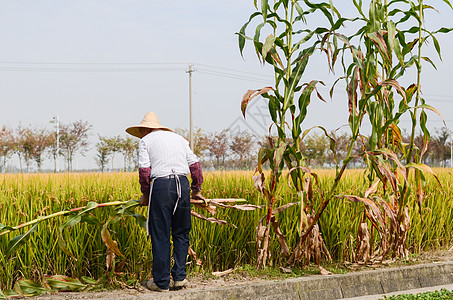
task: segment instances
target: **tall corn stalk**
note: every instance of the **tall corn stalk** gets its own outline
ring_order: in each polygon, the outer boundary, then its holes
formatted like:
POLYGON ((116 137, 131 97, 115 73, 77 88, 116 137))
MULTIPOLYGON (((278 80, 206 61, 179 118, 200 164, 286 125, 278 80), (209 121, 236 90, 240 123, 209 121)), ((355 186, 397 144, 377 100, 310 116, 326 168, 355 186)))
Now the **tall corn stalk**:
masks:
MULTIPOLYGON (((239 47, 242 54, 246 40, 252 40, 259 60, 264 64, 271 64, 275 73, 275 84, 271 87, 247 91, 242 100, 241 107, 244 117, 248 103, 255 97, 261 95, 269 101, 269 110, 272 120, 272 125, 277 131, 277 139, 269 138, 269 144, 259 150, 257 174, 254 178, 257 189, 265 195, 268 207, 267 214, 260 221, 256 230, 257 252, 257 264, 264 267, 270 256, 269 248, 271 224, 281 246, 282 255, 289 258, 290 251, 285 238, 279 227, 277 213, 295 204, 300 204, 300 230, 301 242, 298 248, 302 249, 305 240, 316 222, 311 222, 315 209, 311 206, 312 196, 312 180, 316 182, 317 176, 307 168, 305 156, 301 150, 302 139, 310 130, 302 131, 302 125, 306 116, 312 93, 316 91, 319 99, 324 100, 317 90, 318 83, 324 85, 323 81, 314 80, 304 83, 302 79, 311 56, 317 51, 329 53, 325 36, 341 26, 344 21, 331 3, 313 3, 309 1, 274 0, 272 5, 266 0, 262 0, 260 7, 255 3, 256 12, 252 14, 249 20, 239 31, 239 47), (275 196, 278 184, 282 182, 282 171, 286 165, 289 175, 299 197, 299 203, 287 203, 277 208, 280 204, 275 196), (324 27, 309 28, 306 20, 319 13, 322 15, 328 24, 328 28, 324 27), (256 27, 253 38, 248 37, 245 32, 253 19, 263 19, 256 27), (262 166, 265 162, 269 162, 271 171, 269 180, 266 182, 262 166), (271 32, 263 42, 260 34, 265 31, 271 32)), ((304 254, 307 259, 314 257, 318 263, 322 252, 330 256, 319 233, 310 236, 310 250, 304 254)), ((300 261, 303 257, 302 251, 296 251, 295 261, 300 261)), ((326 130, 320 127, 331 140, 332 149, 334 150, 334 140, 328 135, 326 130)))
MULTIPOLYGON (((452 29, 444 28, 431 32, 424 28, 423 12, 433 7, 407 0, 387 2, 374 0, 370 2, 368 15, 363 14, 362 1, 353 0, 359 16, 353 19, 342 18, 332 3, 291 0, 275 0, 271 6, 267 0, 261 0, 260 7, 254 0, 256 11, 238 32, 241 55, 246 41, 251 39, 260 62, 272 65, 275 73, 275 86, 249 91, 242 98, 241 109, 244 115, 248 104, 254 97, 261 95, 268 100, 272 124, 277 132, 277 137, 259 151, 257 173, 254 177, 256 187, 267 198, 268 214, 260 220, 256 233, 258 266, 265 266, 270 254, 269 250, 271 224, 282 248, 282 253, 292 264, 313 259, 318 262, 322 254, 329 255, 319 232, 317 222, 334 196, 365 204, 363 219, 359 229, 355 259, 368 261, 374 252, 373 239, 379 240, 382 259, 392 250, 393 255, 407 255, 406 237, 410 226, 407 203, 412 191, 408 174, 411 169, 415 170, 416 187, 419 206, 423 198, 424 172, 434 173, 429 167, 420 162, 429 140, 426 109, 439 113, 435 108, 426 104, 420 93, 420 76, 422 59, 433 64, 431 59, 422 56, 422 46, 431 38, 440 57, 440 48, 435 33, 447 33, 452 29), (318 126, 331 141, 330 146, 337 166, 335 178, 328 189, 319 187, 316 174, 307 167, 304 154, 301 150, 301 141, 311 129, 301 130, 312 94, 323 81, 313 80, 303 84, 301 80, 311 56, 317 50, 326 53, 329 65, 332 70, 340 56, 346 82, 347 86, 351 138, 348 145, 346 158, 338 164, 335 158, 335 141, 324 128, 318 126), (299 196, 300 212, 300 240, 292 254, 280 229, 276 214, 296 203, 289 203, 279 207, 274 195, 286 164, 288 175, 299 196), (353 158, 353 146, 359 141, 363 143, 363 152, 359 155, 367 165, 365 173, 366 178, 360 195, 347 195, 337 194, 337 187, 346 169, 353 158), (400 117, 408 113, 412 116, 411 142, 407 144, 403 142, 399 125, 400 117), (398 81, 413 64, 417 66, 417 82, 405 88, 398 81), (337 32, 346 21, 365 23, 356 33, 349 37, 337 32), (317 13, 322 13, 328 23, 328 27, 307 28, 308 18, 317 13), (425 145, 423 149, 416 149, 414 141, 417 124, 424 134, 425 145), (246 36, 245 32, 252 20, 262 18, 262 22, 256 26, 254 38, 246 36), (371 137, 362 134, 363 122, 367 117, 372 126, 371 137), (270 162, 270 178, 266 182, 262 167, 264 162, 270 162), (322 201, 319 207, 313 207, 313 190, 317 191, 322 201), (271 32, 263 42, 260 34, 266 30, 271 32), (412 55, 412 49, 418 45, 418 54, 412 55), (417 26, 406 27, 415 20, 417 26), (406 42, 415 33, 418 37, 406 42), (375 237, 375 230, 379 233, 379 238, 375 237), (349 52, 351 63, 347 63, 349 52)), ((452 6, 448 0, 444 0, 447 5, 452 6)))
MULTIPOLYGON (((364 146, 361 156, 366 164, 365 181, 360 195, 342 195, 340 196, 364 204, 365 208, 357 239, 356 260, 366 262, 376 255, 383 259, 390 253, 394 256, 408 256, 408 250, 406 240, 410 225, 408 201, 415 189, 420 212, 426 173, 434 174, 430 167, 421 163, 429 141, 426 110, 430 110, 440 115, 439 111, 427 104, 421 96, 421 82, 422 60, 435 66, 432 60, 422 55, 422 49, 430 39, 433 43, 440 58, 440 47, 435 35, 439 33, 446 33, 452 30, 446 27, 432 32, 425 28, 424 12, 434 8, 419 1, 396 1, 372 0, 368 6, 368 16, 363 12, 362 1, 353 0, 359 16, 353 22, 364 23, 355 34, 349 37, 338 34, 333 35, 343 42, 342 56, 344 75, 347 85, 349 112, 349 125, 352 135, 351 144, 362 139, 364 146), (408 114, 412 117, 411 138, 408 144, 402 140, 400 124, 401 117, 408 114), (412 66, 416 66, 416 81, 405 88, 400 81, 409 77, 408 71, 412 66), (414 145, 417 128, 422 131, 424 143, 423 148, 419 149, 414 145), (365 119, 371 124, 371 133, 369 137, 362 134, 362 127, 365 119), (375 249, 372 243, 377 230, 379 245, 375 249), (415 175, 415 186, 411 181, 410 173, 413 168, 415 175), (350 54, 350 64, 345 64, 346 54, 350 54), (371 232, 367 228, 371 224, 371 232)), ((450 1, 443 1, 452 9, 450 1)))

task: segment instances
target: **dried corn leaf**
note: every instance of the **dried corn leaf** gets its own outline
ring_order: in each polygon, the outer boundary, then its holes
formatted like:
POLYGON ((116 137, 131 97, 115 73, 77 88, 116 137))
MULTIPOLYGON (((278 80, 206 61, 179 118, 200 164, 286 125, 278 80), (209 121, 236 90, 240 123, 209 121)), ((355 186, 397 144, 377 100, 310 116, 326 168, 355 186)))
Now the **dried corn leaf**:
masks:
POLYGON ((231 208, 239 210, 248 211, 250 211, 263 208, 265 206, 254 205, 250 204, 234 205, 227 205, 213 201, 210 203, 214 206, 216 206, 224 208, 231 208))
POLYGON ((189 256, 191 256, 194 261, 195 261, 198 266, 201 266, 202 265, 202 261, 199 259, 197 259, 197 256, 195 251, 189 246, 188 251, 189 256))
MULTIPOLYGON (((355 202, 361 202, 365 204, 366 208, 368 208, 369 214, 367 212, 367 216, 369 216, 371 221, 373 221, 377 223, 376 225, 380 225, 382 229, 385 225, 385 220, 383 214, 381 210, 376 204, 373 200, 352 195, 345 195, 341 197, 347 198, 352 201, 355 202)), ((376 228, 380 229, 379 227, 376 228)))
POLYGON ((224 276, 233 272, 236 269, 229 269, 224 271, 212 272, 213 277, 214 276, 218 276, 216 277, 224 276))
MULTIPOLYGON (((203 209, 209 212, 211 215, 215 215, 216 213, 216 206, 214 205, 198 204, 194 204, 195 206, 203 209)), ((212 200, 211 203, 213 203, 212 200)))
POLYGON ((370 235, 368 230, 368 226, 366 222, 362 222, 359 227, 358 234, 358 247, 356 259, 357 262, 362 262, 366 263, 369 261, 370 257, 370 235))
POLYGON ((207 218, 206 216, 197 213, 192 210, 191 213, 191 215, 200 219, 221 225, 231 225, 235 228, 237 228, 237 226, 233 224, 228 223, 227 221, 211 217, 207 218))
MULTIPOLYGON (((115 256, 115 255, 114 251, 109 248, 107 248, 106 263, 106 271, 108 272, 112 270, 114 262, 115 256)), ((117 242, 115 241, 113 241, 116 246, 117 246, 117 242)))
POLYGON ((265 180, 264 173, 259 174, 261 175, 257 175, 253 176, 254 184, 255 187, 259 192, 264 193, 265 187, 265 180))
POLYGON ((125 257, 121 252, 118 247, 117 243, 113 240, 107 228, 108 224, 109 224, 110 220, 106 223, 105 223, 101 231, 101 236, 102 240, 107 247, 108 248, 112 250, 115 254, 120 256, 125 257))
POLYGON ((281 231, 279 224, 275 217, 272 217, 271 220, 272 225, 274 229, 275 234, 277 235, 278 241, 281 247, 281 253, 285 258, 289 257, 289 249, 286 238, 285 237, 281 231))
POLYGON ((378 184, 379 184, 380 180, 377 180, 372 186, 365 191, 364 195, 365 199, 366 197, 367 199, 370 194, 374 194, 376 192, 378 184))
POLYGON ((327 270, 321 266, 319 266, 321 276, 322 275, 332 275, 332 272, 331 272, 327 270))
POLYGON ((273 215, 275 215, 280 212, 286 209, 295 205, 296 205, 300 204, 297 202, 293 202, 295 203, 289 203, 279 207, 275 209, 273 209, 272 214, 273 215))

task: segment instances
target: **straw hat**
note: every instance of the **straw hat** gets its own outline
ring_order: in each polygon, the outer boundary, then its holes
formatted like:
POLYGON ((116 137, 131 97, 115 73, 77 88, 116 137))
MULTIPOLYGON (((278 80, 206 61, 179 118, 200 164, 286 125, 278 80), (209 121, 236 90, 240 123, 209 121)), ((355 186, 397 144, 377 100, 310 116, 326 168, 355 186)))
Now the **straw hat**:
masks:
POLYGON ((140 123, 139 125, 133 126, 126 129, 126 132, 136 137, 141 138, 139 128, 144 128, 159 129, 163 130, 172 131, 171 129, 161 125, 155 113, 153 112, 148 112, 140 123))

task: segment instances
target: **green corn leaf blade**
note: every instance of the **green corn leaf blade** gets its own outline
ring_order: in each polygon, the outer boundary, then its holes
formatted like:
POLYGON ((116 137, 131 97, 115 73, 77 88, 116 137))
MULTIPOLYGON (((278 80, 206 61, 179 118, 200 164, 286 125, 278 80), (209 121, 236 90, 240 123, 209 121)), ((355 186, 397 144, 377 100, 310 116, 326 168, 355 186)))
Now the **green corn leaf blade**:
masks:
POLYGON ((433 32, 433 34, 438 33, 448 33, 452 31, 453 29, 453 28, 449 28, 443 27, 437 30, 438 31, 433 32))
POLYGON ((140 206, 139 205, 139 201, 137 200, 129 200, 127 203, 119 207, 115 208, 118 214, 123 214, 127 211, 134 211, 136 207, 140 206))
POLYGON ((368 38, 370 38, 377 46, 379 51, 382 55, 384 59, 390 63, 391 63, 391 55, 388 48, 386 43, 382 35, 377 31, 375 32, 374 32, 367 34, 368 38))
POLYGON ((240 52, 240 53, 243 58, 243 50, 245 46, 245 39, 251 39, 246 37, 245 31, 250 22, 257 16, 262 14, 259 12, 255 12, 250 16, 249 21, 244 24, 241 28, 239 32, 238 34, 237 32, 240 52))
POLYGON ((273 46, 276 39, 276 37, 271 34, 267 37, 262 49, 262 55, 264 59, 266 58, 268 53, 273 46))
POLYGON ((295 7, 300 16, 303 16, 304 14, 304 12, 302 8, 298 2, 296 2, 298 1, 294 2, 295 7))
POLYGON ((449 6, 449 7, 453 9, 453 7, 450 1, 448 0, 441 0, 449 6))
POLYGON ((286 143, 282 141, 279 145, 277 149, 275 149, 273 158, 274 164, 274 175, 275 173, 277 180, 278 178, 278 176, 276 176, 280 173, 281 169, 281 164, 286 148, 287 144, 286 143))
POLYGON ((59 246, 64 253, 71 257, 76 261, 77 261, 77 259, 68 249, 66 241, 64 239, 63 234, 61 229, 59 232, 58 238, 58 242, 59 246))
POLYGON ((80 213, 78 213, 68 218, 66 222, 61 225, 60 228, 62 230, 66 228, 71 227, 79 223, 80 223, 82 215, 81 217, 80 213))
POLYGON ((99 220, 98 218, 93 215, 89 214, 86 214, 81 217, 80 223, 86 223, 92 225, 99 226, 99 228, 102 224, 99 220))
POLYGON ((277 113, 280 109, 280 104, 277 98, 272 96, 272 97, 269 98, 269 103, 268 108, 273 122, 276 123, 277 123, 277 113))
POLYGON ((400 43, 396 41, 396 34, 397 32, 395 23, 393 21, 389 21, 388 24, 388 37, 389 45, 393 50, 394 51, 397 58, 403 68, 404 68, 404 58, 401 49, 400 43))
POLYGON ((143 228, 146 228, 146 223, 147 219, 143 215, 137 214, 132 214, 132 215, 135 219, 138 225, 143 228))
POLYGON ((80 282, 77 278, 73 278, 62 275, 55 275, 53 276, 47 277, 45 278, 48 284, 52 289, 52 290, 59 291, 80 291, 86 288, 88 286, 87 285, 80 282))
POLYGON ((434 35, 431 35, 433 42, 435 48, 437 53, 438 53, 439 59, 442 60, 441 53, 440 45, 437 39, 434 35))
POLYGON ((6 225, 4 225, 0 223, 0 232, 4 231, 2 230, 9 231, 14 231, 14 228, 6 225))
POLYGON ((63 230, 67 228, 75 225, 81 222, 82 218, 82 217, 79 213, 75 215, 70 217, 66 222, 59 227, 58 243, 63 252, 77 261, 76 257, 69 251, 66 241, 64 239, 63 234, 63 230))
POLYGON ((81 276, 81 281, 86 284, 95 285, 99 282, 98 281, 92 278, 84 276, 81 276))
POLYGON ((447 126, 445 122, 445 120, 442 115, 437 109, 430 105, 426 104, 423 104, 418 106, 414 107, 416 108, 421 108, 426 109, 432 111, 441 117, 443 121, 445 126, 447 126))
POLYGON ((321 3, 317 4, 309 2, 308 0, 304 0, 305 4, 311 8, 315 10, 320 10, 328 20, 331 26, 332 25, 334 24, 334 20, 332 15, 329 10, 329 9, 334 9, 334 13, 335 12, 337 12, 336 9, 333 8, 335 7, 330 7, 330 5, 326 3, 321 3))
POLYGON ((17 298, 21 296, 21 295, 16 292, 13 290, 5 290, 4 292, 3 290, 3 294, 0 290, 0 299, 4 299, 17 298), (3 298, 4 297, 6 298, 3 298))
POLYGON ((27 279, 23 279, 18 281, 17 280, 15 288, 17 287, 16 291, 20 290, 22 295, 26 296, 24 297, 29 297, 41 295, 47 292, 48 292, 48 290, 39 284, 27 279))
POLYGON ((261 10, 263 17, 264 21, 265 20, 267 19, 268 9, 268 0, 261 0, 261 10))
POLYGON ((36 228, 39 223, 38 221, 30 230, 29 230, 25 233, 21 235, 14 237, 9 243, 5 252, 5 257, 8 257, 16 251, 19 247, 25 243, 26 243, 30 236, 36 229, 36 228))
POLYGON ((437 70, 437 68, 433 61, 428 57, 421 57, 421 58, 429 63, 433 66, 433 68, 437 70))
POLYGON ((429 173, 434 176, 440 187, 442 187, 441 183, 436 175, 432 169, 432 168, 425 164, 421 163, 410 163, 406 165, 406 168, 413 168, 422 172, 422 175, 425 171, 425 173, 429 173))

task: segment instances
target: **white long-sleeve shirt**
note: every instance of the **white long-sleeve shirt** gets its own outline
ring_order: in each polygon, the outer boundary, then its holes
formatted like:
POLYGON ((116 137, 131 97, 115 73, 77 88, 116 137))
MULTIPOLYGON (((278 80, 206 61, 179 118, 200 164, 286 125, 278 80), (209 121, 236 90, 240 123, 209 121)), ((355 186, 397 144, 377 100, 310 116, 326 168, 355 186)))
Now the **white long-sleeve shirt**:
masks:
POLYGON ((189 166, 199 161, 197 157, 190 148, 188 141, 174 132, 161 130, 151 132, 141 139, 139 143, 139 168, 151 168, 151 178, 167 176, 175 173, 179 175, 185 175, 189 174, 189 166))

